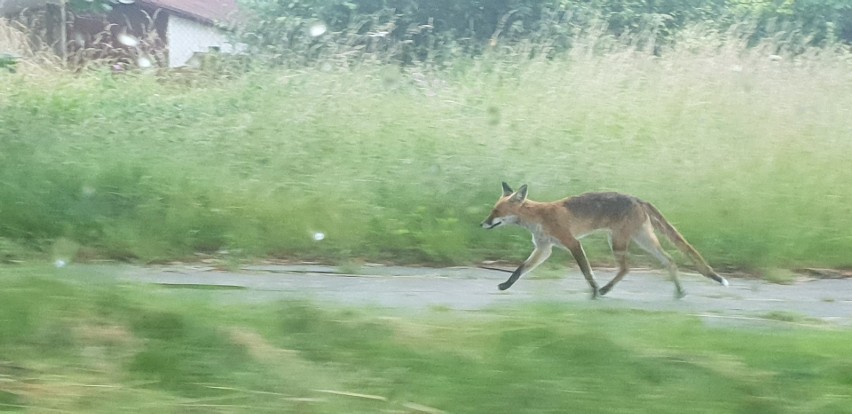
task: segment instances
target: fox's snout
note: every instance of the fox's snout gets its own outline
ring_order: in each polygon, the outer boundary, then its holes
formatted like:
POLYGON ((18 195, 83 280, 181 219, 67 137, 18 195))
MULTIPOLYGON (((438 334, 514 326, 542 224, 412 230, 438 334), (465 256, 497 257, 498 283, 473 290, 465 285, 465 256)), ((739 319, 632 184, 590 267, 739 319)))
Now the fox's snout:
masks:
POLYGON ((489 217, 481 223, 481 227, 487 229, 492 229, 500 225, 501 224, 503 224, 502 220, 501 220, 497 218, 489 217))

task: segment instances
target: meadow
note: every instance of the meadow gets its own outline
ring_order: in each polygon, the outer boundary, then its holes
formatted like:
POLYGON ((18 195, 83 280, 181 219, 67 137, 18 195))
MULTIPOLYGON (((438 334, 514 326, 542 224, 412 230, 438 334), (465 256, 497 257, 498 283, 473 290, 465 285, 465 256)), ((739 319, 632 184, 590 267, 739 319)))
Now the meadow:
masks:
POLYGON ((262 302, 233 299, 227 291, 143 286, 94 277, 97 267, 2 266, 0 298, 0 410, 43 412, 300 412, 309 413, 372 412, 438 413, 551 412, 683 412, 850 413, 852 373, 847 350, 852 333, 815 321, 767 322, 752 329, 711 327, 692 316, 626 310, 577 308, 570 304, 539 304, 464 313, 439 309, 410 313, 377 309, 349 309, 298 301, 262 302))
MULTIPOLYGON (((171 288, 104 281, 95 266, 76 267, 74 261, 113 260, 150 263, 213 257, 237 263, 262 259, 315 260, 357 270, 361 261, 442 265, 523 259, 530 250, 528 235, 521 229, 487 232, 478 227, 500 193, 500 181, 530 184, 530 198, 546 201, 585 191, 615 190, 631 193, 656 204, 715 267, 779 274, 801 266, 852 267, 852 190, 847 157, 852 153, 852 59, 843 48, 822 48, 789 55, 772 42, 747 48, 741 37, 695 30, 657 55, 604 35, 575 39, 571 52, 555 58, 532 58, 524 45, 438 66, 426 64, 401 67, 370 58, 330 55, 302 68, 257 68, 244 72, 68 72, 49 60, 21 59, 14 72, 0 69, 0 263, 0 410, 84 412, 447 412, 850 413, 852 370, 848 356, 851 331, 782 312, 746 328, 711 326, 693 316, 549 302, 466 313, 442 309, 419 312, 345 308, 300 301, 237 301, 229 290, 171 288)), ((595 264, 610 262, 603 239, 586 243, 595 264)))
MULTIPOLYGON (((227 77, 201 73, 111 73, 107 70, 73 73, 23 66, 15 73, 0 73, 0 253, 7 262, 54 256, 66 260, 129 260, 145 263, 192 258, 198 253, 247 260, 260 257, 318 260, 332 264, 365 261, 447 265, 498 259, 520 261, 530 250, 528 235, 521 229, 493 233, 477 228, 500 193, 500 181, 529 184, 531 199, 551 200, 586 191, 614 190, 631 193, 655 204, 716 268, 752 270, 808 266, 845 267, 852 265, 852 190, 848 156, 852 153, 852 73, 848 51, 826 48, 788 56, 769 44, 749 48, 735 36, 688 30, 683 39, 657 56, 606 36, 578 39, 570 53, 553 59, 529 58, 524 50, 498 51, 438 68, 427 64, 406 67, 330 57, 302 69, 257 69, 227 77)), ((588 242, 594 262, 610 262, 604 240, 588 242)))

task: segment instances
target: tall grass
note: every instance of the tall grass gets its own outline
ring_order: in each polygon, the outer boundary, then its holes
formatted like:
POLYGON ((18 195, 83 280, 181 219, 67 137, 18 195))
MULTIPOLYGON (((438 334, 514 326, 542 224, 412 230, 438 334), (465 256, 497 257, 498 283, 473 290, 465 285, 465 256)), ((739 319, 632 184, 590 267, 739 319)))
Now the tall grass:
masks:
POLYGON ((29 73, 39 73, 43 74, 53 72, 62 67, 61 59, 55 55, 47 44, 31 34, 23 24, 0 17, 0 58, 14 59, 14 66, 0 67, 6 73, 11 68, 29 73))
POLYGON ((367 412, 606 412, 670 413, 691 412, 848 413, 852 368, 847 356, 852 332, 824 326, 774 322, 755 329, 709 328, 694 318, 680 315, 542 305, 469 313, 429 313, 399 317, 386 311, 323 308, 300 302, 260 303, 225 292, 157 289, 110 282, 108 275, 92 275, 93 268, 46 269, 4 266, 0 268, 0 384, 0 409, 75 412, 308 412, 312 413, 367 412))
POLYGON ((521 50, 458 61, 448 69, 326 62, 301 70, 262 70, 227 81, 198 76, 190 79, 140 74, 0 74, 0 235, 16 245, 48 251, 54 239, 78 242, 77 257, 137 258, 146 261, 180 258, 199 251, 256 256, 315 258, 332 262, 358 258, 396 262, 463 263, 484 259, 520 259, 530 250, 524 231, 485 232, 477 227, 499 193, 499 182, 530 183, 531 199, 548 200, 595 189, 630 192, 657 205, 714 266, 849 266, 852 246, 848 154, 852 154, 852 73, 847 52, 824 49, 789 57, 768 46, 748 49, 735 37, 695 31, 658 57, 600 35, 577 40, 570 56, 554 59, 527 59, 521 50), (321 242, 312 237, 317 231, 327 235, 321 242))

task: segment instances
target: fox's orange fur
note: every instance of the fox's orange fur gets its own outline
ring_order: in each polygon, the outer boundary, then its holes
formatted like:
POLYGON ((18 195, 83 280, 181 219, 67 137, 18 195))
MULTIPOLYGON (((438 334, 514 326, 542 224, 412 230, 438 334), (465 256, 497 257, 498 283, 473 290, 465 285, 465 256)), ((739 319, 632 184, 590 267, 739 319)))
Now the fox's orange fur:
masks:
POLYGON ((490 229, 506 224, 516 224, 532 232, 535 249, 527 260, 514 271, 508 280, 499 285, 500 290, 508 289, 522 276, 530 272, 550 256, 554 245, 570 251, 592 289, 592 298, 608 293, 628 272, 628 248, 631 240, 666 266, 675 285, 677 297, 682 297, 685 293, 678 279, 677 267, 672 259, 661 247, 654 230, 660 231, 693 261, 700 273, 727 287, 728 282, 711 268, 702 257, 662 215, 654 206, 633 196, 613 192, 587 193, 551 202, 538 202, 527 199, 527 185, 522 185, 516 193, 503 181, 503 193, 490 214, 482 223, 482 227, 490 229), (596 230, 609 231, 612 250, 618 262, 619 269, 616 275, 609 283, 599 288, 579 239, 596 230))

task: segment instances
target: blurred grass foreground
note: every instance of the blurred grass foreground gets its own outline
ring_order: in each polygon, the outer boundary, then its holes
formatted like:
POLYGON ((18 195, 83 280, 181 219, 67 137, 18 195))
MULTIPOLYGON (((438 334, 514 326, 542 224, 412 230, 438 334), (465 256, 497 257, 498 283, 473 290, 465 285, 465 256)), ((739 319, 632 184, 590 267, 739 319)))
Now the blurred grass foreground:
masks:
POLYGON ((573 412, 596 413, 852 413, 852 365, 847 354, 852 332, 818 324, 775 322, 753 329, 710 327, 691 316, 623 310, 582 309, 563 304, 546 304, 462 314, 437 311, 402 318, 375 310, 334 309, 301 302, 263 303, 233 300, 223 291, 144 287, 95 277, 96 267, 62 269, 21 266, 0 269, 0 411, 63 412, 172 412, 437 413, 442 412, 499 413, 573 412))
POLYGON ((404 263, 456 264, 488 259, 521 260, 529 250, 527 235, 521 230, 492 234, 476 228, 499 194, 499 182, 529 183, 531 199, 550 200, 590 190, 614 190, 631 193, 656 204, 713 265, 740 267, 852 266, 852 190, 848 155, 852 154, 852 59, 843 48, 824 47, 781 56, 769 45, 749 47, 739 37, 688 29, 679 41, 651 52, 607 36, 576 38, 570 51, 552 58, 497 51, 437 67, 425 63, 405 66, 326 59, 299 68, 257 69, 226 77, 84 71, 76 74, 19 65, 17 72, 0 72, 0 254, 7 262, 64 251, 63 260, 117 259, 147 262, 187 258, 198 252, 236 256, 316 259, 332 263, 358 259, 404 263))

